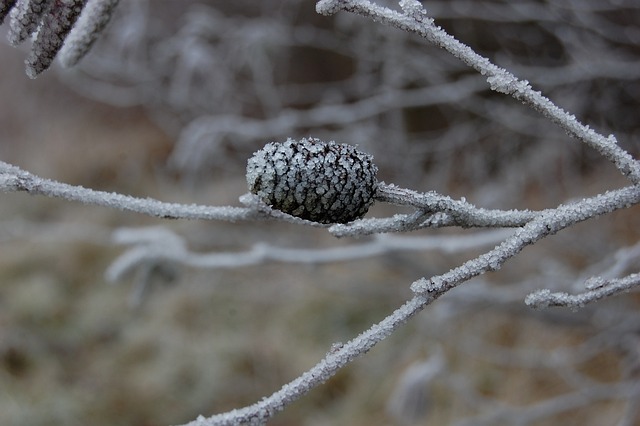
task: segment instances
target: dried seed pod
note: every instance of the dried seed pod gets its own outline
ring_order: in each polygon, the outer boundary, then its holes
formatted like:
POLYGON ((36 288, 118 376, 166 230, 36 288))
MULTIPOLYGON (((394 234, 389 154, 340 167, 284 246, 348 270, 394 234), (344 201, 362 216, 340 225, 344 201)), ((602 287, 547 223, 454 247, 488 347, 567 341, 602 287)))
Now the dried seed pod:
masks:
POLYGON ((31 78, 35 78, 40 73, 48 68, 58 53, 62 64, 67 67, 75 65, 89 50, 98 36, 102 32, 109 21, 119 0, 0 0, 0 25, 8 13, 10 17, 10 29, 7 35, 11 44, 15 46, 32 36, 33 42, 31 52, 26 62, 26 73, 31 78))
POLYGON ((361 217, 366 213, 373 202, 377 183, 376 175, 377 168, 372 161, 372 156, 359 151, 353 146, 309 138, 298 141, 290 139, 283 143, 269 143, 250 158, 247 167, 247 180, 250 191, 274 208, 300 218, 322 223, 345 223, 361 217))
POLYGON ((34 78, 49 67, 62 46, 65 39, 78 18, 86 0, 67 0, 65 1, 60 1, 51 7, 47 11, 42 17, 32 45, 31 52, 26 62, 27 67, 26 72, 30 78, 34 78))

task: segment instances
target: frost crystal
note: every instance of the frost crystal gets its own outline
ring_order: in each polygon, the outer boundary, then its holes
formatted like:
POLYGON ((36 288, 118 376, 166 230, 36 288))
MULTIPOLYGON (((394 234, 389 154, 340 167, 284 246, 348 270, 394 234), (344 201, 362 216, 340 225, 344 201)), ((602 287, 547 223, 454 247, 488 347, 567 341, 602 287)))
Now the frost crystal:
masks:
POLYGON ((309 138, 298 141, 290 139, 283 143, 270 143, 256 153, 248 160, 247 171, 247 180, 250 191, 274 208, 300 218, 322 223, 346 223, 361 217, 366 213, 373 202, 377 183, 376 175, 377 168, 372 161, 372 156, 359 151, 353 146, 309 138))
POLYGON ((420 13, 423 9, 422 8, 422 4, 417 0, 400 0, 399 4, 402 10, 407 14, 416 14, 420 13))

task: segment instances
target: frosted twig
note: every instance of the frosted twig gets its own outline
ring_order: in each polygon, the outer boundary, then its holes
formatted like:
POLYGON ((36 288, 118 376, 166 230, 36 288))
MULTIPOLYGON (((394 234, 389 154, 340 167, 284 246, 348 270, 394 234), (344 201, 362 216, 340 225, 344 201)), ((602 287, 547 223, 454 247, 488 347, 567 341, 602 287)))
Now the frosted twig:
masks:
POLYGON ((16 192, 23 191, 33 195, 43 195, 49 197, 62 199, 140 213, 156 217, 175 219, 201 219, 230 221, 264 219, 268 217, 267 213, 251 208, 234 207, 228 206, 218 207, 198 205, 187 205, 175 203, 168 203, 148 198, 143 199, 115 193, 94 190, 41 178, 4 162, 0 162, 0 192, 16 192))
POLYGON ((637 187, 631 186, 560 207, 547 213, 542 213, 516 232, 516 234, 494 249, 440 276, 429 279, 421 279, 412 284, 412 290, 418 294, 389 316, 354 339, 329 353, 314 367, 270 396, 250 406, 207 418, 201 417, 189 424, 189 426, 219 425, 245 423, 255 424, 264 422, 286 406, 329 378, 350 361, 366 352, 386 337, 437 298, 461 283, 484 272, 497 269, 508 259, 516 255, 527 245, 531 244, 545 236, 553 234, 575 223, 622 208, 628 207, 640 202, 640 191, 637 187))
POLYGON ((0 192, 18 192, 23 191, 33 195, 42 195, 53 198, 59 198, 71 201, 76 201, 86 204, 97 205, 125 211, 129 211, 166 219, 195 219, 228 221, 232 222, 254 220, 275 220, 318 227, 328 226, 295 217, 271 208, 251 193, 243 195, 238 199, 247 207, 190 205, 164 202, 148 198, 143 199, 121 194, 90 189, 79 186, 75 186, 39 177, 7 163, 0 161, 0 192))
POLYGON ((291 382, 283 386, 280 390, 252 405, 241 409, 234 410, 207 418, 200 417, 184 426, 193 426, 233 425, 242 424, 262 424, 293 402, 330 378, 340 369, 359 356, 367 352, 378 343, 390 335, 414 315, 423 309, 435 299, 431 297, 415 296, 387 317, 344 345, 335 345, 318 364, 291 382))
POLYGON ((535 212, 527 210, 503 210, 479 208, 464 200, 455 200, 447 196, 434 192, 420 193, 409 189, 401 188, 391 184, 379 183, 375 196, 377 201, 400 205, 416 207, 418 211, 411 214, 399 214, 389 218, 377 218, 365 219, 346 224, 335 224, 329 230, 333 235, 339 237, 368 235, 387 232, 405 232, 425 228, 435 228, 453 226, 459 226, 464 228, 475 227, 521 227, 543 212, 535 212))
POLYGON ((349 236, 360 236, 392 232, 407 232, 427 227, 432 227, 447 226, 449 217, 441 213, 433 213, 422 211, 418 211, 411 214, 397 214, 391 217, 385 218, 377 218, 363 219, 347 224, 337 224, 333 225, 329 228, 329 232, 333 235, 339 238, 349 236))
POLYGON ((555 209, 542 213, 525 225, 517 230, 514 235, 492 250, 453 269, 445 274, 427 279, 418 280, 411 285, 413 291, 420 294, 425 293, 440 295, 463 282, 486 272, 498 270, 509 259, 516 255, 525 247, 547 236, 552 235, 565 228, 588 219, 640 203, 640 186, 630 186, 624 188, 597 195, 572 204, 561 205, 555 209))
POLYGON ((541 309, 554 306, 569 307, 574 309, 583 307, 588 304, 610 296, 619 294, 640 287, 640 273, 635 273, 619 279, 611 279, 607 280, 594 278, 585 283, 585 287, 592 288, 588 291, 574 295, 563 292, 552 293, 550 290, 546 289, 539 290, 528 295, 525 299, 525 303, 532 308, 541 309), (593 285, 595 281, 598 285, 593 285))
POLYGON ((570 135, 595 149, 617 167, 620 172, 635 184, 640 184, 640 163, 618 145, 614 135, 604 137, 589 127, 579 122, 575 117, 555 105, 538 91, 534 91, 526 80, 519 80, 510 72, 492 63, 486 58, 476 53, 468 46, 460 42, 441 28, 435 25, 434 20, 426 15, 426 11, 414 1, 402 3, 412 5, 404 8, 405 14, 372 3, 366 0, 320 0, 316 6, 317 12, 326 15, 330 15, 342 10, 371 18, 376 21, 420 36, 451 54, 487 77, 491 89, 511 96, 538 111, 565 130, 570 135))

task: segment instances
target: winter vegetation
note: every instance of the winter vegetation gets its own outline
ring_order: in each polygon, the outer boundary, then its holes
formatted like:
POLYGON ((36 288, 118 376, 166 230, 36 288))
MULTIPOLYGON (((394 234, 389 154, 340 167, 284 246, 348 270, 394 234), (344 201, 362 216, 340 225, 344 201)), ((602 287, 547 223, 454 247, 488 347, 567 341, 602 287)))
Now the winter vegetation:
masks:
POLYGON ((79 1, 0 1, 0 13, 11 45, 28 45, 25 80, 18 65, 22 52, 5 45, 1 85, 0 141, 0 278, 0 376, 0 424, 183 424, 192 426, 246 424, 546 425, 563 424, 632 426, 640 421, 640 223, 637 212, 640 201, 640 4, 632 0, 547 2, 542 0, 444 1, 293 0, 260 2, 95 0, 79 1))

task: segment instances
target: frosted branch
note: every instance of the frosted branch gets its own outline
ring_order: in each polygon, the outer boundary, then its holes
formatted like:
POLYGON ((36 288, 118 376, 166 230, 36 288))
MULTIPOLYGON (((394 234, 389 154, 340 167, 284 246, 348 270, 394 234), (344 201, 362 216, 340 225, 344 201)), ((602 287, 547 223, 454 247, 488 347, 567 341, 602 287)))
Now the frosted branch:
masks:
POLYGON ((532 244, 547 236, 552 235, 563 229, 580 222, 620 209, 629 207, 640 202, 640 186, 631 186, 625 188, 605 193, 570 204, 562 205, 555 209, 542 213, 524 226, 518 229, 513 236, 509 238, 492 250, 442 275, 414 282, 411 287, 413 291, 420 294, 425 293, 440 295, 466 281, 485 272, 498 270, 509 259, 513 257, 527 246, 532 244))
POLYGON ((312 368, 271 395, 250 406, 207 418, 200 417, 184 426, 194 426, 233 425, 242 424, 263 424, 277 413, 315 387, 325 382, 330 378, 341 368, 361 355, 367 352, 378 343, 390 335, 413 316, 432 302, 434 298, 415 296, 386 318, 358 336, 345 344, 335 343, 324 358, 312 368))
POLYGON ((538 111, 565 130, 568 134, 593 148, 614 164, 623 175, 627 177, 635 184, 640 184, 640 163, 618 145, 614 135, 604 137, 589 127, 579 122, 575 117, 557 106, 538 91, 534 91, 526 80, 519 80, 510 72, 492 63, 486 58, 476 53, 468 46, 460 42, 434 23, 433 19, 428 17, 425 10, 414 1, 403 1, 404 14, 372 3, 366 0, 320 0, 316 6, 317 13, 328 15, 334 14, 341 10, 368 17, 376 21, 420 36, 448 52, 485 76, 492 90, 507 94, 538 111))
POLYGON ((32 195, 41 195, 73 201, 139 213, 151 216, 172 219, 200 219, 234 221, 267 218, 268 214, 255 208, 226 206, 222 207, 217 207, 198 205, 188 205, 163 202, 149 198, 144 199, 110 192, 99 191, 41 178, 4 162, 0 162, 0 192, 26 192, 32 195))
POLYGON ((562 307, 569 307, 575 309, 584 307, 586 305, 608 297, 633 290, 640 287, 640 273, 635 273, 619 279, 613 279, 605 280, 599 277, 593 277, 584 284, 588 291, 574 295, 563 292, 552 293, 549 289, 543 289, 530 294, 525 298, 525 303, 532 308, 540 309, 557 306, 562 307))
POLYGON ((637 187, 632 186, 600 195, 571 204, 561 206, 554 210, 541 213, 496 248, 440 276, 429 279, 418 280, 412 284, 412 290, 418 294, 411 300, 382 321, 344 345, 335 345, 325 358, 314 367, 270 396, 253 405, 208 418, 200 417, 188 426, 220 425, 244 423, 262 423, 316 386, 326 381, 339 369, 355 358, 366 352, 438 297, 463 282, 486 271, 499 269, 504 262, 518 253, 526 246, 578 222, 636 204, 640 201, 640 192, 637 187))
POLYGON ((449 197, 434 192, 420 193, 409 189, 401 188, 391 184, 380 183, 375 194, 376 201, 384 202, 397 205, 414 207, 419 210, 411 214, 398 214, 388 218, 376 218, 364 219, 350 223, 333 225, 329 230, 333 235, 339 237, 368 235, 389 232, 406 232, 418 229, 457 226, 465 228, 474 227, 521 227, 541 213, 527 210, 502 210, 478 208, 465 200, 455 200, 449 197))
POLYGON ((317 227, 327 227, 325 225, 298 218, 272 208, 264 203, 257 197, 252 194, 245 194, 238 198, 246 207, 190 205, 164 202, 148 198, 139 198, 121 194, 90 189, 79 186, 75 186, 36 176, 17 167, 0 161, 0 192, 26 192, 32 195, 39 195, 112 208, 125 211, 129 211, 166 219, 187 219, 218 220, 231 222, 253 220, 278 220, 286 222, 317 227))
POLYGON ((250 193, 241 196, 239 200, 246 207, 189 205, 163 202, 149 198, 140 198, 71 185, 39 177, 7 163, 0 162, 0 192, 26 192, 32 195, 40 195, 134 212, 167 219, 197 219, 230 221, 263 220, 267 219, 318 227, 329 227, 330 232, 336 237, 368 235, 385 232, 400 232, 427 227, 434 228, 448 226, 475 227, 515 227, 523 225, 540 213, 515 210, 506 211, 481 209, 463 200, 457 201, 434 192, 420 193, 392 185, 380 184, 376 196, 377 201, 401 205, 409 205, 419 209, 416 213, 408 215, 399 214, 389 218, 377 218, 357 220, 347 224, 328 225, 294 217, 284 212, 272 208, 250 193))

